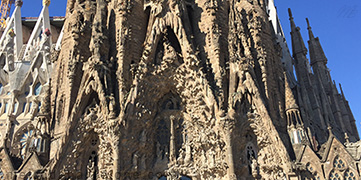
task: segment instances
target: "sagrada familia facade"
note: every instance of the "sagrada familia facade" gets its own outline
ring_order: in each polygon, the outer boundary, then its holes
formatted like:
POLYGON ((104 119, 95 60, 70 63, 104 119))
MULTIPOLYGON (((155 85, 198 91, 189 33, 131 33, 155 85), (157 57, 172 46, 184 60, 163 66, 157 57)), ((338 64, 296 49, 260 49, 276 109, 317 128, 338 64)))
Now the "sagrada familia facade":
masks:
POLYGON ((42 10, 38 18, 21 18, 22 0, 15 0, 16 7, 0 40, 0 179, 12 180, 59 179, 75 179, 94 180, 98 179, 151 180, 250 180, 254 179, 277 180, 360 180, 361 143, 352 113, 341 87, 339 91, 330 75, 325 54, 317 37, 313 34, 310 24, 307 19, 309 36, 308 51, 290 9, 289 11, 292 41, 292 53, 287 46, 273 0, 68 0, 65 18, 59 17, 49 17, 49 0, 44 0, 42 10))

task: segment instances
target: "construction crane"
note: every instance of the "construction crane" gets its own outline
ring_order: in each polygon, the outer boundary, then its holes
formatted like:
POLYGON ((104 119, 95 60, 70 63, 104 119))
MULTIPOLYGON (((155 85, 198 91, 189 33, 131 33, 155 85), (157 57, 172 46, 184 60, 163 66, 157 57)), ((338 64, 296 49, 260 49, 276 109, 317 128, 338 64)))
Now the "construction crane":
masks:
POLYGON ((1 7, 0 11, 1 15, 0 20, 0 30, 3 31, 5 29, 6 25, 6 20, 9 16, 11 8, 15 1, 16 0, 1 0, 1 7))

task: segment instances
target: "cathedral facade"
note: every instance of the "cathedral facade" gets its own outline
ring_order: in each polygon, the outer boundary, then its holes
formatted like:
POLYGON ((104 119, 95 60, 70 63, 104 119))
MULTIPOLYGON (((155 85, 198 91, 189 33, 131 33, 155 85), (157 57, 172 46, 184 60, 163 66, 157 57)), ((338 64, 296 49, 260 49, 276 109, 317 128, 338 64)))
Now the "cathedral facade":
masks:
POLYGON ((361 143, 350 107, 340 85, 341 93, 331 77, 319 38, 314 35, 309 21, 307 20, 309 36, 308 51, 290 9, 289 11, 292 42, 292 51, 288 48, 273 0, 68 0, 65 19, 49 17, 48 7, 51 1, 44 1, 42 10, 37 20, 21 18, 22 0, 17 0, 15 9, 0 40, 0 179, 88 179, 195 180, 199 179, 218 180, 268 179, 273 180, 301 180, 305 179, 360 180, 361 143))

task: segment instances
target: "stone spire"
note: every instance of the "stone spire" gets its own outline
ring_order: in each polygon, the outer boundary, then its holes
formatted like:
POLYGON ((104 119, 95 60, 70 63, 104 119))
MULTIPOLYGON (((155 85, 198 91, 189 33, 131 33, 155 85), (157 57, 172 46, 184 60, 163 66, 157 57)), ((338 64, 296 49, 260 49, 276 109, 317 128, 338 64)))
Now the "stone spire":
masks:
POLYGON ((287 118, 288 123, 288 127, 300 126, 301 124, 303 127, 303 122, 301 118, 299 108, 297 104, 293 93, 290 87, 287 77, 286 73, 284 73, 285 81, 285 107, 287 118))
MULTIPOLYGON (((323 130, 325 131, 327 127, 324 119, 321 114, 322 114, 320 108, 320 103, 316 95, 316 93, 312 83, 310 75, 312 72, 310 68, 308 59, 307 58, 307 50, 304 44, 304 42, 300 32, 300 28, 296 26, 290 9, 288 9, 289 13, 291 28, 292 49, 295 62, 295 67, 297 78, 299 84, 301 96, 302 97, 300 100, 304 106, 305 111, 309 113, 309 119, 306 120, 306 126, 310 126, 311 121, 318 123, 323 130)), ((326 141, 325 138, 320 141, 326 141)), ((318 137, 323 138, 320 134, 318 137)), ((321 134, 324 132, 317 132, 321 134)))
POLYGON ((301 53, 305 55, 307 54, 307 50, 304 43, 303 39, 300 32, 300 28, 295 25, 294 19, 292 15, 291 9, 289 8, 288 10, 289 14, 289 18, 291 25, 291 31, 292 47, 293 55, 295 56, 297 54, 301 53))
MULTIPOLYGON (((297 157, 299 151, 302 150, 301 145, 305 144, 309 145, 310 144, 308 139, 306 130, 305 130, 304 126, 299 109, 292 91, 289 84, 286 73, 284 73, 285 81, 285 104, 286 110, 287 124, 287 128, 292 145, 297 157)), ((299 158, 298 156, 297 159, 299 158)))
POLYGON ((306 18, 308 33, 309 33, 309 37, 310 39, 314 39, 314 35, 312 31, 312 29, 309 22, 308 18, 306 18))
POLYGON ((341 83, 339 83, 340 93, 341 91, 341 96, 343 100, 346 100, 342 87, 341 83))
POLYGON ((349 124, 349 130, 350 134, 347 134, 350 136, 350 140, 352 141, 356 141, 360 139, 359 136, 356 125, 356 121, 354 117, 348 102, 345 97, 341 84, 339 84, 340 89, 341 93, 341 100, 340 98, 341 103, 340 103, 342 107, 341 106, 342 113, 345 118, 342 120, 347 121, 347 120, 350 121, 345 123, 348 124, 349 124))
POLYGON ((310 25, 308 18, 306 18, 307 23, 308 27, 309 41, 308 40, 310 55, 311 66, 318 62, 322 62, 325 66, 327 63, 327 59, 324 53, 323 49, 321 45, 318 37, 315 38, 310 25))

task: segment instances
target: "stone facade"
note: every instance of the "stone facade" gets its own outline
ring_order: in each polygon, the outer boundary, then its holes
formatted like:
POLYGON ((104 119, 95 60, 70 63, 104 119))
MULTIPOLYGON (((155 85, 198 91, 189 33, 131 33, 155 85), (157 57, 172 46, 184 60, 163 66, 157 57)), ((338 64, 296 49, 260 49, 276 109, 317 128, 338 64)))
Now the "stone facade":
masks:
POLYGON ((310 61, 306 58, 307 51, 300 33, 289 10, 292 33, 292 56, 284 39, 284 35, 272 0, 159 0, 68 0, 65 22, 62 28, 49 18, 48 9, 49 1, 44 1, 44 7, 32 31, 21 18, 21 1, 17 0, 16 8, 0 41, 0 128, 0 179, 183 179, 228 179, 232 180, 239 179, 359 179, 361 145, 353 116, 343 92, 339 93, 331 78, 319 39, 315 38, 308 24, 310 61))

